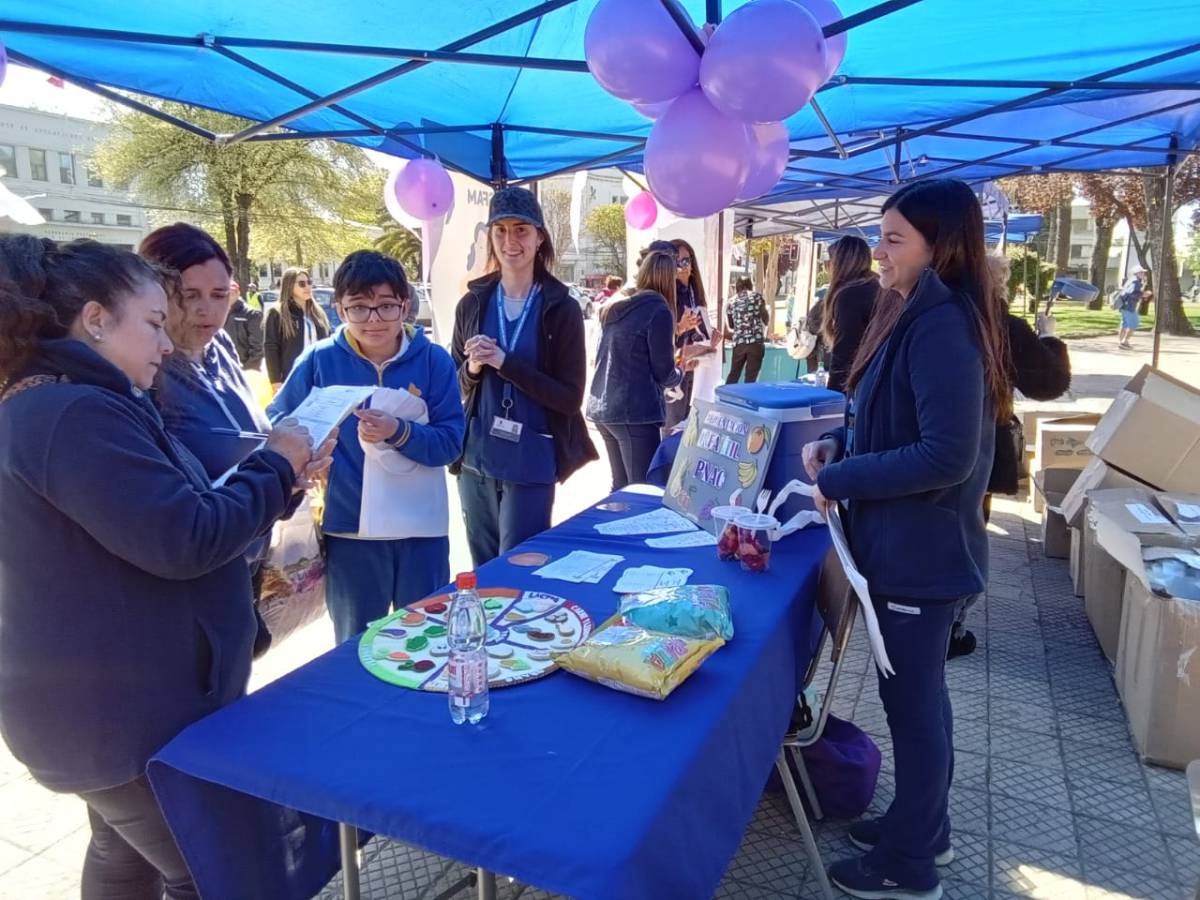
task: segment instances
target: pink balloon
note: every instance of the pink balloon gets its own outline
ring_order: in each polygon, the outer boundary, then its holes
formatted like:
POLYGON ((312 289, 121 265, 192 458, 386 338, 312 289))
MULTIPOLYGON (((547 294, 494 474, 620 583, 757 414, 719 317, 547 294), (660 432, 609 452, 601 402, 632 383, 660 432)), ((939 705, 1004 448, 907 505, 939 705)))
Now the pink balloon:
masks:
POLYGON ((735 10, 718 27, 704 54, 700 70, 700 84, 709 100, 723 113, 748 123, 782 121, 802 109, 826 79, 827 57, 822 29, 807 9, 792 0, 756 0, 735 10))
POLYGON ((395 184, 395 194, 401 208, 410 215, 423 221, 444 216, 449 210, 453 202, 453 184, 445 168, 434 159, 413 159, 398 174, 395 184))
MULTIPOLYGON (((792 0, 808 10, 820 26, 824 27, 842 19, 843 15, 837 5, 831 0, 792 0)), ((826 80, 833 76, 842 63, 847 48, 847 33, 843 32, 826 39, 826 51, 827 57, 826 80)))
POLYGON ((636 230, 646 230, 653 226, 658 217, 658 206, 652 194, 646 191, 641 191, 630 199, 625 206, 625 219, 628 226, 636 230))
POLYGON ((651 120, 657 120, 669 107, 674 98, 670 100, 650 103, 634 102, 631 103, 632 107, 641 115, 651 120))
POLYGON ((718 111, 699 89, 693 89, 678 98, 652 128, 645 148, 644 167, 650 188, 659 204, 681 216, 697 218, 713 214, 730 205, 739 193, 749 171, 752 137, 746 125, 718 111))
POLYGON ((586 61, 594 78, 609 93, 626 101, 653 102, 672 100, 696 84, 699 70, 699 56, 661 3, 656 0, 599 0, 589 17, 584 36, 586 61))
POLYGON ((767 193, 776 186, 786 167, 789 157, 789 136, 786 128, 782 123, 774 122, 750 126, 754 138, 751 153, 749 174, 737 198, 739 200, 751 200, 767 193))
POLYGON ((408 214, 401 206, 397 194, 397 181, 402 170, 407 165, 407 161, 403 161, 399 167, 391 171, 385 183, 383 194, 384 203, 388 213, 395 221, 411 230, 420 225, 420 220, 408 214))
POLYGON ((7 65, 7 58, 6 49, 4 43, 0 40, 0 84, 3 84, 5 78, 7 65))

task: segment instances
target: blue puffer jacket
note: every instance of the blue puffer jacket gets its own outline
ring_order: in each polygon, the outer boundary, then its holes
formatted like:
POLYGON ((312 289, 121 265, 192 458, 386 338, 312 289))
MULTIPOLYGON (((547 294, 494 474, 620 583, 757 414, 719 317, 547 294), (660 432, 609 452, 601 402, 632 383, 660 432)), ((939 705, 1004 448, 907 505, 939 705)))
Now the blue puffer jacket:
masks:
POLYGON ((821 470, 817 484, 827 499, 849 501, 847 530, 852 551, 873 592, 921 600, 948 600, 983 591, 987 576, 987 543, 982 503, 992 466, 995 441, 995 417, 987 390, 975 314, 964 295, 950 290, 931 269, 926 269, 888 341, 877 354, 855 390, 848 426, 852 429, 851 454, 821 470))
POLYGON ((663 390, 678 385, 683 378, 674 361, 674 318, 662 295, 653 291, 643 291, 630 298, 610 303, 601 313, 603 328, 592 385, 586 408, 587 417, 594 422, 608 424, 662 424, 666 419, 663 390))
POLYGON ((70 793, 119 786, 143 774, 148 758, 186 726, 244 694, 256 629, 245 550, 286 509, 295 479, 288 461, 271 450, 253 452, 222 488, 213 490, 200 462, 167 433, 155 408, 120 372, 81 342, 66 339, 43 342, 39 357, 0 401, 0 706, 0 732, 13 753, 45 787, 70 793))

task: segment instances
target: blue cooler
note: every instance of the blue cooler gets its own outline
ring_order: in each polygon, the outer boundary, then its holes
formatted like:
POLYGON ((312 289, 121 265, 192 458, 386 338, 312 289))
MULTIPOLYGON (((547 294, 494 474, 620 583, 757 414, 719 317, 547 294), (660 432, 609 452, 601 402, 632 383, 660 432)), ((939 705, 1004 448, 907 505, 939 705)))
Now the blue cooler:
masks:
MULTIPOLYGON (((803 466, 802 451, 804 445, 843 425, 846 402, 845 395, 839 392, 797 382, 720 385, 715 390, 717 403, 733 410, 749 410, 761 416, 778 420, 781 426, 764 486, 775 494, 793 479, 810 483, 803 466)), ((808 497, 792 496, 776 514, 782 523, 801 510, 814 508, 808 497)), ((755 498, 748 498, 750 504, 755 498)))

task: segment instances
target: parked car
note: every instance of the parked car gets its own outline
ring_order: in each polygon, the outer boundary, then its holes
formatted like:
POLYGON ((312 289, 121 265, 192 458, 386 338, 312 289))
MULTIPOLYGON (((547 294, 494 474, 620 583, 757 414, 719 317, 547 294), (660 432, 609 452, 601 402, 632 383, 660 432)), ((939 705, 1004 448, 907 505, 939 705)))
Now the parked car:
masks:
POLYGON ((315 286, 313 289, 313 297, 325 312, 329 320, 331 327, 335 329, 341 324, 340 318, 337 314, 333 301, 334 295, 334 288, 326 286, 315 286))
POLYGON ((414 283, 410 285, 412 294, 406 319, 407 323, 421 325, 429 334, 432 340, 433 318, 430 287, 427 283, 414 283))
POLYGON ((591 319, 595 311, 595 304, 576 284, 567 285, 570 296, 578 303, 585 319, 591 319))

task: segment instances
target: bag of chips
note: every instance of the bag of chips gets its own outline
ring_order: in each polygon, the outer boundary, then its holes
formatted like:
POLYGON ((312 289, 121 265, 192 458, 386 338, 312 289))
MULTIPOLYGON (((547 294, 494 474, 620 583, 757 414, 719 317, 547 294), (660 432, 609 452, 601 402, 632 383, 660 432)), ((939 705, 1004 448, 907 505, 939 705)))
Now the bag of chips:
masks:
POLYGON ((734 633, 730 607, 728 589, 719 585, 686 585, 677 587, 663 588, 624 596, 620 613, 630 623, 650 630, 683 637, 732 639, 734 633))
POLYGON ((724 644, 722 638, 696 639, 655 632, 629 623, 619 616, 610 620, 578 647, 556 658, 557 665, 579 676, 618 690, 653 699, 663 699, 696 670, 707 657, 724 644))

